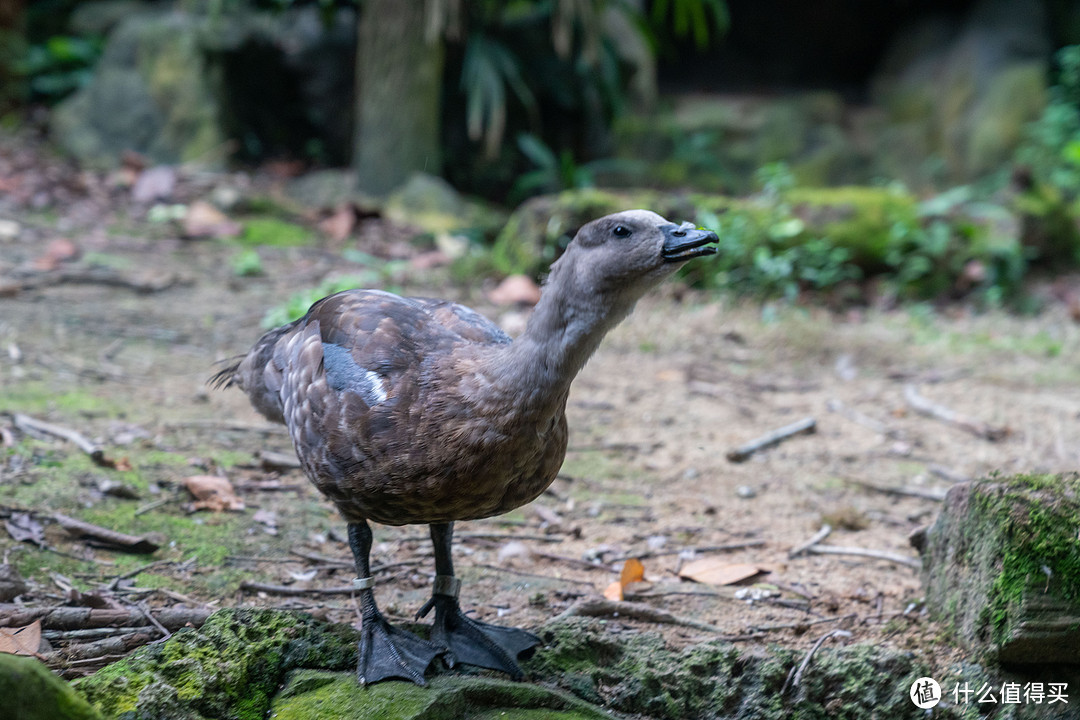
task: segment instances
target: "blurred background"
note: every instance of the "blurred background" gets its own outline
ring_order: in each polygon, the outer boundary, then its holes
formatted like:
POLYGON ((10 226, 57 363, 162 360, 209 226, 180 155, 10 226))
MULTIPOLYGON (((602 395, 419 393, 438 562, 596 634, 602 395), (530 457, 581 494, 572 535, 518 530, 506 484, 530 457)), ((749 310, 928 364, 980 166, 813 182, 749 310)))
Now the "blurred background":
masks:
MULTIPOLYGON (((511 210, 532 196, 595 187, 706 194, 678 204, 642 196, 569 209, 553 236, 528 239, 527 248, 501 248, 487 265, 499 275, 538 271, 583 217, 639 200, 714 225, 724 221, 733 261, 693 280, 771 296, 840 287, 845 298, 867 298, 866 279, 884 276, 895 294, 1006 301, 1032 268, 1069 269, 1080 257, 1073 204, 1080 178, 1080 3, 1064 0, 830 0, 815 3, 781 0, 215 0, 0 0, 0 116, 6 129, 28 129, 84 168, 179 164, 213 170, 262 169, 291 177, 317 177, 375 205, 420 173, 450 183, 438 186, 511 210), (754 207, 728 200, 758 194, 754 207), (846 194, 812 192, 847 187, 846 194)), ((490 246, 502 223, 463 228, 471 243, 490 246)), ((319 193, 305 202, 333 205, 319 193)))

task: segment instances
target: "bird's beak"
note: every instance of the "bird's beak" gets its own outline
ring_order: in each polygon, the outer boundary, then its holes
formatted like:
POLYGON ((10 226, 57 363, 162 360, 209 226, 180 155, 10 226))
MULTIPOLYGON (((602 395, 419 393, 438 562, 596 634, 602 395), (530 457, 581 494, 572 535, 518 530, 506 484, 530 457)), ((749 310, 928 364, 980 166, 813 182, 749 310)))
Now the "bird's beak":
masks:
POLYGON ((670 224, 663 227, 664 240, 661 255, 665 262, 679 262, 698 257, 714 254, 718 252, 717 248, 710 245, 719 241, 716 233, 708 230, 696 229, 691 223, 684 223, 678 226, 670 224))

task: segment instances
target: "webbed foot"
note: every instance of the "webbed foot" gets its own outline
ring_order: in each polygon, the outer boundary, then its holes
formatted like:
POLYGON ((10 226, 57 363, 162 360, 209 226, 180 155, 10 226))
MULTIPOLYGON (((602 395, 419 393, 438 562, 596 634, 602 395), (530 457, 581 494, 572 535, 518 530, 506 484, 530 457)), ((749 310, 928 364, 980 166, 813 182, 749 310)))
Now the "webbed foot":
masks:
POLYGON ((541 640, 531 633, 518 629, 493 625, 469 618, 461 610, 457 598, 449 595, 434 594, 417 616, 425 616, 431 608, 435 607, 435 617, 431 632, 431 641, 449 651, 445 661, 451 666, 457 662, 506 672, 515 680, 523 679, 524 675, 516 660, 530 657, 541 640))
POLYGON ((424 673, 435 657, 445 652, 445 648, 424 640, 409 632, 393 627, 379 613, 370 616, 365 615, 362 622, 357 673, 358 681, 363 685, 394 678, 409 680, 421 686, 425 685, 424 673))

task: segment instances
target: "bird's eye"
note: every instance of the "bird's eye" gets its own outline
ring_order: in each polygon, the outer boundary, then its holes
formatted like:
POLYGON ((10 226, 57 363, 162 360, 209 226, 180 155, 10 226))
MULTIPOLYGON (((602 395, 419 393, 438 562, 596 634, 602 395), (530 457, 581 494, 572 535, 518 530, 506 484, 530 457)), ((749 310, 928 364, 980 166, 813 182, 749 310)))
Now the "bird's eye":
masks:
POLYGON ((631 235, 631 230, 626 227, 621 225, 617 225, 613 230, 614 235, 618 237, 623 238, 627 237, 631 235))

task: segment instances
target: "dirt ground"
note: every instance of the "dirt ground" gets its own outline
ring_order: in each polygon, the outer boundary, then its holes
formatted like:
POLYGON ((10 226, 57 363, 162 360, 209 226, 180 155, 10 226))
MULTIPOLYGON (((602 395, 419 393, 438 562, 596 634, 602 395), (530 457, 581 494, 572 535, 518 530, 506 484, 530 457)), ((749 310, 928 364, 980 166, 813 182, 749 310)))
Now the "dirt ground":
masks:
MULTIPOLYGON (((625 631, 660 630, 676 645, 722 634, 743 643, 778 643, 805 648, 834 627, 854 633, 846 642, 867 641, 911 649, 937 665, 958 655, 921 612, 918 571, 899 562, 846 555, 788 554, 827 523, 834 529, 824 543, 916 557, 907 536, 933 519, 941 502, 932 498, 958 480, 992 473, 1073 470, 1080 464, 1080 328, 1057 306, 1031 317, 911 308, 836 315, 812 308, 763 306, 683 291, 673 283, 641 303, 634 315, 612 333, 575 383, 569 404, 570 447, 561 476, 538 502, 503 517, 458 525, 455 552, 464 605, 486 620, 533 629, 585 597, 598 596, 617 578, 625 557, 642 558, 647 582, 629 587, 628 598, 715 627, 716 631, 619 617, 610 622, 625 631), (756 566, 763 572, 734 586, 719 586, 679 579, 679 568, 701 558, 756 566), (925 398, 1001 432, 998 441, 914 412, 904 393, 909 385, 925 398), (807 416, 818 428, 734 464, 727 450, 807 416)), ((105 262, 126 278, 171 277, 178 282, 149 293, 91 279, 26 286, 0 299, 0 411, 26 414, 80 431, 132 466, 130 471, 95 467, 71 444, 49 437, 28 437, 1 415, 0 502, 6 511, 62 512, 127 533, 161 533, 165 543, 153 556, 133 556, 91 547, 46 523, 44 541, 63 555, 0 535, 0 551, 31 583, 20 601, 33 605, 78 602, 78 596, 109 596, 102 586, 119 575, 130 573, 117 592, 152 604, 269 605, 304 609, 333 620, 356 621, 356 608, 349 594, 317 594, 318 589, 347 586, 354 574, 348 566, 311 557, 349 559, 343 524, 297 469, 264 470, 260 452, 292 453, 286 434, 255 415, 239 391, 209 391, 204 384, 216 361, 245 351, 260 333, 263 314, 295 291, 356 268, 330 243, 261 250, 263 276, 235 277, 228 243, 180 240, 170 231, 112 216, 84 223, 72 210, 38 211, 8 205, 0 217, 20 223, 20 234, 0 240, 0 277, 26 280, 50 239, 69 238, 82 254, 69 267, 105 262), (182 478, 207 473, 228 476, 247 506, 238 513, 191 512, 182 478), (290 587, 297 595, 239 589, 244 580, 290 587), (109 491, 110 481, 130 488, 128 498, 109 491)), ((377 598, 390 617, 409 620, 429 594, 433 567, 425 527, 376 528, 377 598)), ((451 297, 518 328, 523 313, 488 303, 484 287, 450 283, 445 269, 410 270, 394 284, 410 294, 451 297)))

